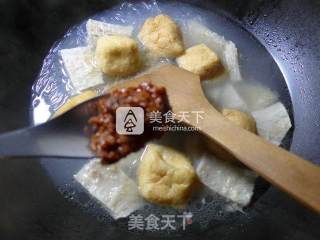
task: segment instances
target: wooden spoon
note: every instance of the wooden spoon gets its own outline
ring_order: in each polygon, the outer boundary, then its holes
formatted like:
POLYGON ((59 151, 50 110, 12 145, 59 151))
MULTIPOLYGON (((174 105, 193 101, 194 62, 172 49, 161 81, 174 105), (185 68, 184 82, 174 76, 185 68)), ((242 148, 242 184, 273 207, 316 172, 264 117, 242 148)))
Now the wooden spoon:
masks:
MULTIPOLYGON (((240 128, 220 114, 207 100, 202 90, 199 77, 187 71, 171 65, 165 65, 137 78, 117 83, 111 89, 135 86, 143 82, 150 82, 158 86, 162 86, 166 88, 168 99, 174 113, 198 111, 204 112, 202 121, 197 121, 195 114, 191 114, 187 124, 200 128, 201 132, 211 139, 220 147, 271 183, 289 194, 303 204, 320 213, 320 167, 268 142, 260 137, 240 128)), ((0 156, 25 156, 85 157, 93 157, 92 153, 88 147, 88 140, 83 133, 83 127, 90 115, 88 109, 91 99, 59 117, 39 126, 20 130, 0 136, 0 156)))

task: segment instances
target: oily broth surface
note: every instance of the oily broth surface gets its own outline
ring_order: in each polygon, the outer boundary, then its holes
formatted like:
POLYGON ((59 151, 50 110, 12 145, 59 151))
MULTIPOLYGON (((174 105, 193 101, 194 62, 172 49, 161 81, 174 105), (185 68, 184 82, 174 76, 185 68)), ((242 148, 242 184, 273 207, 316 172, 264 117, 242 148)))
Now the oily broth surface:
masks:
MULTIPOLYGON (((95 15, 93 19, 113 23, 134 25, 134 37, 146 18, 161 13, 167 14, 175 19, 184 31, 186 19, 196 19, 214 31, 235 43, 240 53, 240 63, 242 76, 247 84, 255 80, 276 92, 281 92, 285 86, 281 85, 283 81, 281 74, 276 72, 270 76, 270 70, 274 70, 274 64, 263 47, 246 32, 228 19, 223 16, 186 5, 174 3, 157 5, 153 3, 126 3, 113 9, 95 15), (258 58, 262 60, 252 64, 252 59, 258 58)), ((45 60, 40 74, 32 89, 32 107, 33 123, 37 124, 47 121, 55 110, 60 106, 74 93, 62 64, 58 50, 86 45, 85 21, 69 30, 67 34, 53 46, 45 60)), ((208 194, 205 189, 193 199, 186 210, 180 210, 148 204, 137 213, 146 217, 151 214, 158 216, 165 214, 180 214, 184 211, 192 212, 193 216, 193 226, 204 228, 211 222, 221 223, 250 217, 249 215, 238 212, 230 212, 225 210, 229 206, 223 198, 213 194, 208 194)), ((76 203, 80 208, 95 215, 103 222, 109 222, 113 220, 94 199, 90 198, 79 184, 73 180, 73 176, 87 161, 62 160, 53 160, 41 159, 42 164, 54 183, 66 198, 76 203)), ((179 140, 182 134, 184 139, 193 139, 198 138, 197 134, 181 133, 183 134, 172 133, 171 144, 179 145, 179 140)), ((119 220, 119 225, 127 230, 127 221, 119 220)), ((103 90, 98 87, 98 91, 103 90)))

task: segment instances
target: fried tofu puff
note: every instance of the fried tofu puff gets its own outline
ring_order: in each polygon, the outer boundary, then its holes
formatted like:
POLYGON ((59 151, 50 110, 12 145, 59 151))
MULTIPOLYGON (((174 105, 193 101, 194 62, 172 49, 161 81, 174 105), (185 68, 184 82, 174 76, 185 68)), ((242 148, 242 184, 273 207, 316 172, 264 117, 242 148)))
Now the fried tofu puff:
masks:
POLYGON ((200 44, 194 46, 187 49, 184 54, 176 59, 179 66, 180 67, 200 76, 201 79, 208 79, 216 76, 223 71, 223 67, 221 63, 217 54, 204 44, 200 44))
POLYGON ((164 205, 177 206, 181 206, 185 205, 192 192, 193 187, 197 179, 195 171, 189 159, 188 159, 182 154, 168 147, 154 144, 149 144, 146 148, 142 157, 138 170, 138 183, 140 192, 145 199, 153 203, 164 205))
POLYGON ((140 70, 141 64, 138 46, 137 42, 133 39, 129 37, 125 36, 103 36, 98 38, 97 43, 95 54, 97 66, 101 69, 102 72, 109 76, 114 77, 127 77, 136 73, 140 70))
POLYGON ((179 27, 169 16, 162 14, 152 18, 148 18, 144 23, 138 35, 139 39, 148 50, 155 55, 161 57, 167 57, 171 58, 176 57, 180 55, 184 52, 184 46, 183 39, 181 31, 179 27))
POLYGON ((97 94, 95 91, 91 90, 87 90, 80 94, 72 97, 56 111, 53 115, 53 117, 56 117, 73 108, 81 103, 93 98, 97 96, 97 94))
POLYGON ((226 117, 226 118, 234 123, 240 127, 253 133, 257 134, 257 130, 256 123, 254 118, 248 114, 234 109, 222 109, 222 115, 226 117))
MULTIPOLYGON (((222 109, 221 114, 225 117, 232 122, 242 128, 255 134, 257 134, 257 129, 255 119, 250 115, 241 111, 233 109, 222 109)), ((238 163, 237 159, 227 151, 223 148, 210 139, 206 138, 206 145, 211 152, 216 156, 219 158, 224 160, 238 163)))

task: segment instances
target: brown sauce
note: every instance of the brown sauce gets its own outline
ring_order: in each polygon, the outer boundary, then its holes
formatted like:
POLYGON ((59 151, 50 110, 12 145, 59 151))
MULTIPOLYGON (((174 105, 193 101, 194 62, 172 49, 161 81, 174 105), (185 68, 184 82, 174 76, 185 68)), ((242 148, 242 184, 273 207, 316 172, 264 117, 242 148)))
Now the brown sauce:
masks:
POLYGON ((153 127, 161 125, 161 123, 151 123, 150 119, 151 113, 158 111, 162 114, 169 110, 169 106, 165 88, 161 87, 157 87, 149 83, 143 83, 136 87, 132 87, 116 90, 97 100, 96 105, 97 115, 93 116, 89 119, 89 123, 92 133, 90 142, 90 146, 92 150, 97 156, 102 158, 102 163, 110 163, 116 161, 132 152, 139 150, 148 141, 161 136, 161 132, 157 131, 153 131, 153 127), (141 107, 144 111, 144 132, 140 135, 121 135, 116 132, 116 111, 118 107, 141 107))

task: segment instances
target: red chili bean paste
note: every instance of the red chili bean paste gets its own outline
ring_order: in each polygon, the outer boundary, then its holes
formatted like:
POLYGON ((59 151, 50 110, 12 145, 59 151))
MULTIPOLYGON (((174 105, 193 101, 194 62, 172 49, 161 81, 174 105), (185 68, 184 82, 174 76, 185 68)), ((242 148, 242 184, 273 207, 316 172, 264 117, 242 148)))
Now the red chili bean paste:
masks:
POLYGON ((153 121, 150 119, 155 112, 161 113, 161 116, 170 109, 167 98, 165 87, 157 87, 149 83, 143 83, 136 87, 131 87, 115 90, 101 98, 99 98, 95 104, 96 115, 91 117, 88 121, 92 135, 91 134, 90 145, 91 149, 97 156, 102 158, 102 163, 111 163, 116 161, 132 152, 136 151, 143 147, 147 141, 158 138, 162 135, 161 131, 153 131, 154 126, 163 125, 158 121, 153 121), (120 107, 141 107, 144 111, 144 132, 140 135, 126 135, 118 134, 116 130, 116 110, 120 107))

